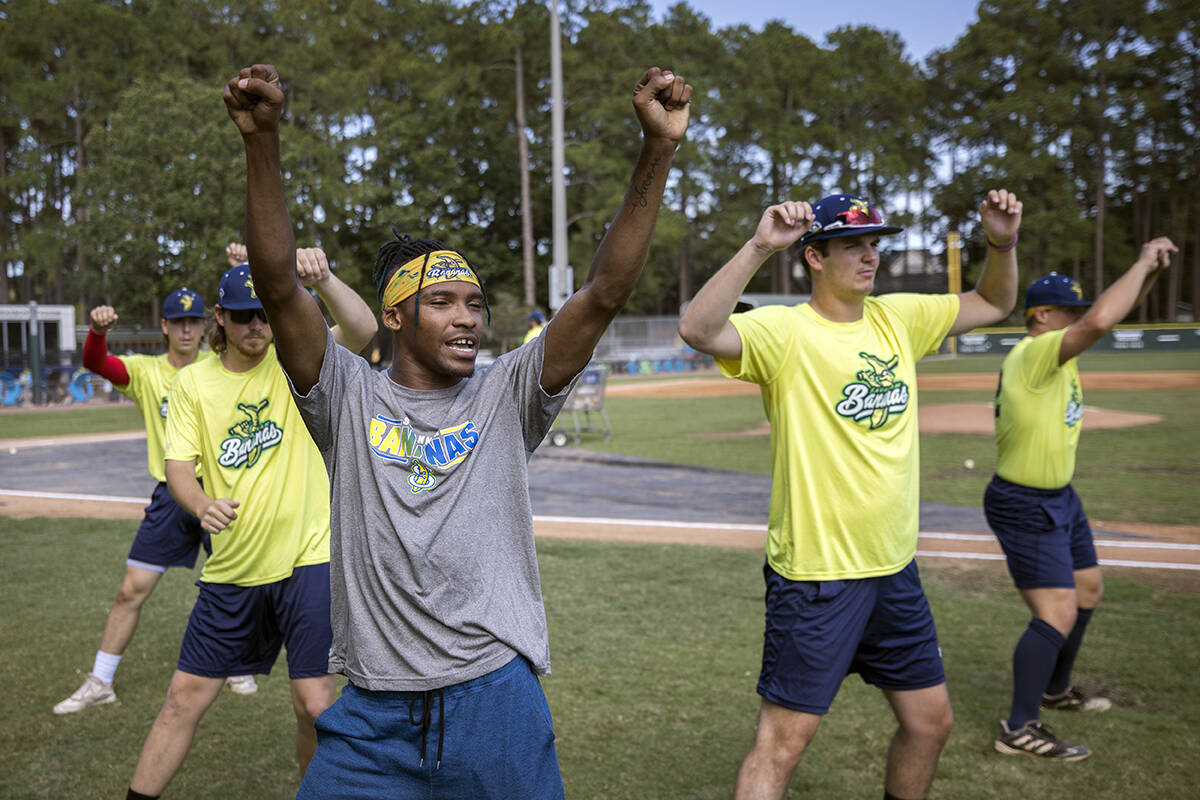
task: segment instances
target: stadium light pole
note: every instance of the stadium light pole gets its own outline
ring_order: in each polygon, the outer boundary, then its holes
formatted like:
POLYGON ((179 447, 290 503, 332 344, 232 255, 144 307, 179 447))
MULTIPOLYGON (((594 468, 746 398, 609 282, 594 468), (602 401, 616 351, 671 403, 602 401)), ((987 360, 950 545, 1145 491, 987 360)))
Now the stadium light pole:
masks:
POLYGON ((549 301, 551 313, 556 313, 573 291, 573 275, 568 263, 565 189, 564 178, 564 118, 562 84, 561 39, 557 0, 550 0, 551 22, 552 134, 552 261, 549 273, 549 301))

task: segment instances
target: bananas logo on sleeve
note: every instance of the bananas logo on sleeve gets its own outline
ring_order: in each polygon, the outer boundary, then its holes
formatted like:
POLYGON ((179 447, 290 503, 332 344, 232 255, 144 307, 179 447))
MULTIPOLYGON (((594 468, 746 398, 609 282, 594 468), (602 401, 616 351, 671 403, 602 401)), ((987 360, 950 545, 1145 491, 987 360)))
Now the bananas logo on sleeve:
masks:
POLYGON ((238 403, 237 408, 247 417, 228 428, 229 437, 222 441, 218 462, 221 466, 231 468, 244 467, 248 469, 254 466, 259 460, 263 452, 280 444, 283 437, 283 430, 272 420, 262 420, 261 416, 269 404, 269 399, 264 399, 259 404, 238 403))
POLYGON ((1069 427, 1073 427, 1077 425, 1082 418, 1084 413, 1080 388, 1077 382, 1073 382, 1071 395, 1067 404, 1064 415, 1064 422, 1069 427))
POLYGON ((845 418, 858 422, 870 418, 869 429, 876 430, 886 424, 891 414, 899 414, 909 406, 909 390, 907 385, 896 377, 895 370, 900 358, 896 354, 886 361, 868 353, 860 352, 860 356, 867 362, 868 368, 856 372, 857 381, 843 386, 843 398, 835 407, 836 413, 845 418))
POLYGON ((418 434, 406 420, 397 420, 378 414, 370 420, 368 433, 369 445, 374 455, 384 460, 410 466, 409 486, 414 493, 434 488, 438 481, 435 470, 444 471, 464 461, 477 445, 480 435, 473 422, 466 422, 428 434, 418 434))

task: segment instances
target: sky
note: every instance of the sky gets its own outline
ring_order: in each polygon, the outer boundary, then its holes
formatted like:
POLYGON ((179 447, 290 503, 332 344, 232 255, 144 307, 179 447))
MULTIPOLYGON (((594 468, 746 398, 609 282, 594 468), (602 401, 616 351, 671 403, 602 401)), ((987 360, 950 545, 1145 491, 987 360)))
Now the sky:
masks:
MULTIPOLYGON (((767 20, 781 19, 794 30, 804 33, 818 44, 823 44, 826 33, 842 25, 863 24, 898 32, 915 60, 921 61, 933 50, 950 45, 976 17, 978 0, 855 0, 839 2, 835 0, 792 0, 788 2, 761 0, 684 0, 694 9, 709 17, 716 28, 744 23, 759 31, 767 20)), ((649 0, 656 18, 661 20, 666 10, 680 0, 649 0)))

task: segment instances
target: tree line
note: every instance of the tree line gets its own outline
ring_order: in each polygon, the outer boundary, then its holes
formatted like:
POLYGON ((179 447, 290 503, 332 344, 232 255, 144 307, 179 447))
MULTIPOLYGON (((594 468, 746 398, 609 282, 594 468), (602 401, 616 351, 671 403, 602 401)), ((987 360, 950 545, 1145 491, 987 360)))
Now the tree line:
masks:
MULTIPOLYGON (((323 246, 343 278, 374 302, 369 277, 377 248, 396 231, 445 240, 477 263, 491 293, 494 328, 509 335, 532 305, 546 306, 551 237, 549 8, 546 4, 497 0, 276 0, 248 10, 206 0, 8 0, 0 10, 0 303, 116 303, 127 318, 155 322, 162 296, 185 283, 210 299, 225 264, 223 246, 243 236, 244 178, 240 142, 221 105, 221 86, 243 65, 274 62, 285 81, 284 172, 298 244, 323 246)), ((1200 306, 1200 152, 1200 14, 1191 0, 983 0, 975 20, 957 41, 918 63, 897 34, 864 25, 839 27, 822 41, 780 22, 719 28, 683 1, 657 20, 642 0, 570 0, 562 8, 569 255, 579 277, 622 198, 640 141, 630 102, 636 78, 651 64, 681 72, 695 88, 691 128, 678 156, 645 274, 628 312, 673 314, 750 234, 764 206, 788 198, 813 200, 833 190, 866 194, 911 231, 886 246, 937 247, 951 230, 964 235, 967 285, 984 260, 975 207, 988 187, 1008 186, 1026 202, 1020 253, 1023 282, 1053 269, 1078 277, 1092 295, 1124 270, 1148 238, 1169 234, 1181 248, 1182 268, 1157 287, 1136 318, 1167 321, 1200 306)), ((779 256, 750 286, 756 291, 799 291, 791 253, 779 256)))

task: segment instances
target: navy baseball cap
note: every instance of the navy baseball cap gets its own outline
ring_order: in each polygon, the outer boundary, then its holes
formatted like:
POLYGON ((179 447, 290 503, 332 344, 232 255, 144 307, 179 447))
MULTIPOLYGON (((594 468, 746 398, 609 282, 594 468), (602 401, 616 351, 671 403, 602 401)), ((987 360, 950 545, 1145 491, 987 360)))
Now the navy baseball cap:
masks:
POLYGON ((248 264, 244 264, 228 270, 221 279, 219 286, 217 304, 228 310, 262 309, 263 307, 255 292, 248 264))
POLYGON ((532 321, 540 323, 544 323, 546 320, 544 313, 539 310, 535 310, 531 312, 527 318, 527 321, 532 321))
POLYGON ((205 308, 201 297, 195 292, 185 287, 177 290, 168 295, 163 304, 162 317, 166 319, 189 318, 198 318, 203 319, 205 315, 205 308))
POLYGON ((1083 291, 1077 282, 1070 277, 1056 272, 1052 272, 1048 275, 1035 279, 1028 288, 1025 299, 1025 307, 1027 311, 1037 306, 1091 306, 1092 302, 1084 299, 1083 291))
POLYGON ((870 205, 864 198, 849 194, 836 194, 825 197, 813 206, 814 220, 811 227, 799 240, 803 246, 814 241, 865 234, 895 234, 903 231, 902 227, 886 225, 878 208, 870 205))

